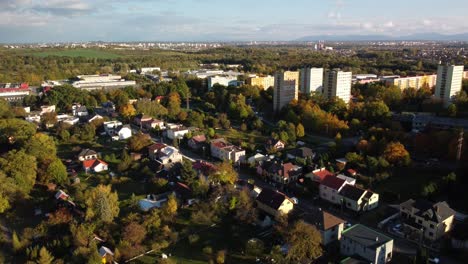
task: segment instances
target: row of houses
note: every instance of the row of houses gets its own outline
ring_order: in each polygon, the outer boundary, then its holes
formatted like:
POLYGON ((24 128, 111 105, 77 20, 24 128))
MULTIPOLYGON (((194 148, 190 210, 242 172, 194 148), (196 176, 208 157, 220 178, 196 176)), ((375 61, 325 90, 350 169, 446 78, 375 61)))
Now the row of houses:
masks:
MULTIPOLYGON (((322 245, 326 246, 334 242, 339 241, 341 255, 348 256, 340 263, 370 263, 381 264, 391 262, 393 251, 393 239, 377 231, 360 224, 345 228, 346 221, 328 212, 319 208, 314 210, 308 210, 303 217, 305 222, 316 227, 321 236, 322 245)), ((259 192, 251 192, 254 194, 259 193, 256 197, 256 204, 258 209, 275 218, 288 214, 294 209, 294 201, 282 192, 265 188, 259 192)))

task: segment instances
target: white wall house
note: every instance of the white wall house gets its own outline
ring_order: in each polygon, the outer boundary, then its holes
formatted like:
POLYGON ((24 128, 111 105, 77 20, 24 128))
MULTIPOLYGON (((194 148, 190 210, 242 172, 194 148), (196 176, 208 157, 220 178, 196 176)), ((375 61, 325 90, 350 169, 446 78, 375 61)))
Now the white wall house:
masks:
POLYGON ((363 225, 357 224, 343 231, 341 240, 340 241, 340 253, 346 256, 359 256, 375 264, 384 264, 390 262, 392 258, 393 244, 393 239, 363 225))
POLYGON ((226 139, 221 138, 220 139, 216 139, 212 140, 210 146, 211 154, 212 156, 221 160, 229 160, 235 163, 235 162, 242 161, 245 159, 245 150, 237 146, 235 146, 225 140, 226 139))
POLYGON ((188 128, 181 126, 177 126, 179 127, 168 129, 167 132, 167 137, 172 140, 175 138, 183 138, 185 134, 189 133, 189 132, 188 128))
POLYGON ((132 131, 130 127, 126 126, 122 127, 118 132, 119 141, 120 140, 124 140, 130 138, 132 135, 132 131))

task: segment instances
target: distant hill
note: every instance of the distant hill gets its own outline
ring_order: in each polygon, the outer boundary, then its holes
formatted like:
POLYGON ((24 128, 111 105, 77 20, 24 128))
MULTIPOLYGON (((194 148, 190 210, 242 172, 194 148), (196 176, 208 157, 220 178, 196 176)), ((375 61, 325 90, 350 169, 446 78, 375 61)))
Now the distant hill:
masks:
POLYGON ((295 41, 316 41, 320 40, 331 41, 411 41, 409 40, 418 41, 468 41, 468 33, 457 34, 451 35, 447 35, 436 33, 419 33, 405 36, 401 36, 377 35, 326 35, 306 36, 298 39, 295 41))

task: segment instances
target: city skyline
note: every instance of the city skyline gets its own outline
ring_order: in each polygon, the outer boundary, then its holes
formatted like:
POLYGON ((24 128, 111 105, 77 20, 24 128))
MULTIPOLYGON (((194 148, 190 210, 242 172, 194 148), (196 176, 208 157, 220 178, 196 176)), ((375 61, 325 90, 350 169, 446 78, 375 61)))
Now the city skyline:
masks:
POLYGON ((312 36, 369 35, 383 35, 397 38, 408 35, 430 33, 459 34, 468 32, 468 25, 463 22, 464 11, 468 9, 468 3, 462 0, 436 1, 407 1, 397 0, 383 6, 381 2, 368 0, 338 0, 314 1, 298 0, 287 3, 277 0, 266 1, 262 0, 254 1, 239 0, 228 4, 210 0, 197 1, 193 0, 138 0, 134 1, 116 0, 1 0, 0 5, 0 42, 6 43, 19 42, 114 41, 290 41, 312 36))

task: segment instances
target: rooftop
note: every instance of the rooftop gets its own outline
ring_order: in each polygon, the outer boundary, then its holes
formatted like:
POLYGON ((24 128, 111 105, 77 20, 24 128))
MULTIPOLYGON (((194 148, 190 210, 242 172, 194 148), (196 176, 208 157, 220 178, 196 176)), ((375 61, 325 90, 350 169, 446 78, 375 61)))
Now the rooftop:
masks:
POLYGON ((284 194, 273 190, 272 189, 264 188, 256 199, 263 204, 264 204, 276 210, 279 209, 279 208, 284 201, 285 200, 289 198, 284 194))
POLYGON ((339 178, 334 176, 328 176, 323 180, 321 184, 330 188, 333 189, 337 190, 341 188, 345 182, 345 180, 339 178))
POLYGON ((366 248, 370 248, 374 249, 388 242, 393 240, 393 239, 372 229, 360 224, 357 224, 343 231, 342 236, 350 239, 366 247, 366 248))

